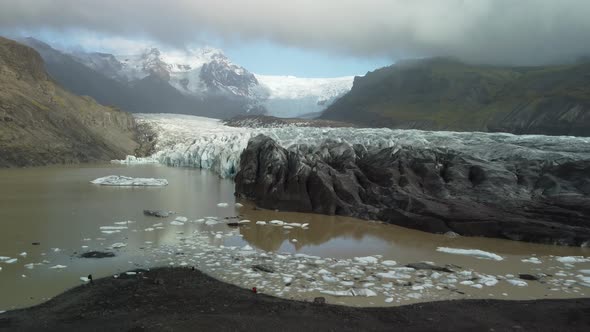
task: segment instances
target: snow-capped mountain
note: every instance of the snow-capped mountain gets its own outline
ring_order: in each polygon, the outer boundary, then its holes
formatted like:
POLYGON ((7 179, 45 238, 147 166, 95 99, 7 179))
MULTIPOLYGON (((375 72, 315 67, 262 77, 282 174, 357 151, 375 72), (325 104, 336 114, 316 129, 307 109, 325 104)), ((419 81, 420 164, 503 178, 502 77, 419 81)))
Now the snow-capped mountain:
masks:
POLYGON ((157 48, 148 48, 135 54, 117 55, 102 53, 78 53, 71 54, 81 63, 113 79, 126 83, 130 83, 150 77, 159 79, 167 83, 183 94, 202 99, 211 96, 224 96, 241 100, 246 111, 263 109, 266 114, 282 117, 292 117, 321 112, 337 98, 349 91, 352 86, 353 77, 325 78, 300 78, 288 76, 255 75, 243 67, 233 63, 221 50, 209 47, 186 50, 162 51, 157 48))

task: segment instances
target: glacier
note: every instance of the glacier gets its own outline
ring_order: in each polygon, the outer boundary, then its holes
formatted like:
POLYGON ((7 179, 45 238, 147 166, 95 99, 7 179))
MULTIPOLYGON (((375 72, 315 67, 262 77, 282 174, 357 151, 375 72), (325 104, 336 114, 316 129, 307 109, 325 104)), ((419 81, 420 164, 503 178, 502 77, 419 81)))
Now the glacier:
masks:
POLYGON ((156 163, 178 167, 191 167, 211 170, 224 178, 233 178, 239 169, 240 155, 247 145, 250 138, 262 134, 269 136, 284 148, 310 151, 328 139, 350 145, 359 145, 370 151, 393 147, 395 150, 405 147, 448 150, 452 150, 486 162, 500 162, 504 160, 543 160, 544 162, 558 164, 566 161, 590 159, 590 138, 582 137, 530 135, 516 135, 504 133, 458 132, 406 130, 379 128, 322 128, 290 126, 275 128, 244 128, 225 126, 221 120, 195 116, 172 114, 135 114, 137 122, 147 124, 158 134, 155 152, 152 156, 145 158, 129 156, 124 160, 112 161, 116 163, 131 164, 156 163))

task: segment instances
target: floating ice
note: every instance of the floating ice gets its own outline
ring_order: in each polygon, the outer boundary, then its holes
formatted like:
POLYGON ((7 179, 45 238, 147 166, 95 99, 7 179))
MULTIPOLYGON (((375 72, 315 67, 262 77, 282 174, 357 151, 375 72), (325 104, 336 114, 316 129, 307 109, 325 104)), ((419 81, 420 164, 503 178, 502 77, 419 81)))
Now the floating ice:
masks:
POLYGON ((285 224, 284 221, 278 220, 272 220, 267 223, 274 225, 281 226, 285 224))
POLYGON ((81 277, 80 276, 80 280, 85 283, 89 282, 91 280, 87 277, 83 277, 85 276, 81 277))
POLYGON ((354 260, 362 264, 376 264, 378 261, 379 260, 375 257, 371 256, 367 256, 365 257, 354 257, 354 260))
POLYGON ((63 265, 56 265, 49 268, 50 269, 64 269, 68 267, 64 265, 63 265))
POLYGON ((218 203, 217 206, 220 207, 228 207, 229 204, 227 203, 218 203))
POLYGON ((528 286, 528 283, 522 280, 516 279, 506 279, 507 282, 514 286, 523 287, 528 286))
POLYGON ((114 249, 125 247, 127 246, 127 244, 119 242, 117 243, 115 243, 111 245, 111 248, 114 249))
POLYGON ((264 221, 257 221, 256 224, 259 225, 266 225, 266 222, 264 221))
POLYGON ((19 254, 21 257, 27 257, 28 253, 27 255, 27 252, 23 252, 19 254))
POLYGON ((101 226, 100 229, 103 230, 121 230, 128 229, 128 227, 126 226, 101 226))
POLYGON ((219 223, 218 221, 209 219, 209 220, 206 221, 205 224, 206 225, 210 226, 215 225, 219 223))
POLYGON ((100 185, 109 186, 164 186, 168 185, 168 181, 166 179, 144 178, 135 178, 123 176, 111 175, 105 177, 99 178, 91 181, 91 183, 100 185))
POLYGON ((504 258, 496 254, 476 249, 464 249, 444 247, 437 247, 437 251, 446 253, 470 256, 481 259, 488 259, 500 261, 504 258))
POLYGON ((570 264, 579 263, 590 262, 590 258, 589 258, 582 256, 564 256, 562 257, 557 257, 557 259, 556 260, 562 263, 570 264))
POLYGON ((4 263, 9 264, 13 264, 17 262, 19 260, 16 258, 11 258, 9 259, 4 261, 4 263))
POLYGON ((390 267, 388 266, 393 266, 397 265, 397 262, 392 260, 385 260, 381 262, 382 265, 386 266, 390 267))
POLYGON ((170 225, 179 226, 183 226, 184 224, 184 223, 177 220, 174 220, 170 222, 170 225))
POLYGON ((244 206, 243 204, 239 203, 235 203, 235 207, 240 208, 244 206))
POLYGON ((543 263, 536 257, 529 257, 531 258, 522 259, 521 261, 525 263, 539 264, 543 263))
POLYGON ((579 270, 580 273, 586 274, 590 275, 590 269, 582 269, 584 270, 579 270))
POLYGON ((183 216, 179 216, 175 218, 175 222, 176 221, 184 223, 188 221, 188 218, 183 216))

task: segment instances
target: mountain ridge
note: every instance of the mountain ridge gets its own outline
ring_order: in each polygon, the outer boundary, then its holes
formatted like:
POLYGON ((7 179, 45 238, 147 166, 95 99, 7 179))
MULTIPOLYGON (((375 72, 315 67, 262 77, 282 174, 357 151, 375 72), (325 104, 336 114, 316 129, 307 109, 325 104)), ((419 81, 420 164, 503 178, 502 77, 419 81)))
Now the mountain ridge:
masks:
POLYGON ((351 122, 358 125, 407 129, 507 132, 518 134, 536 134, 590 136, 590 63, 580 63, 557 66, 531 67, 503 67, 466 64, 448 57, 407 61, 367 73, 364 77, 356 77, 351 90, 331 105, 320 117, 324 119, 351 122))
POLYGON ((102 161, 124 157, 128 154, 144 154, 140 134, 132 116, 117 109, 99 105, 93 98, 77 96, 59 86, 45 70, 44 63, 39 53, 31 48, 0 36, 0 167, 9 167, 34 166, 59 163, 70 163, 102 161))

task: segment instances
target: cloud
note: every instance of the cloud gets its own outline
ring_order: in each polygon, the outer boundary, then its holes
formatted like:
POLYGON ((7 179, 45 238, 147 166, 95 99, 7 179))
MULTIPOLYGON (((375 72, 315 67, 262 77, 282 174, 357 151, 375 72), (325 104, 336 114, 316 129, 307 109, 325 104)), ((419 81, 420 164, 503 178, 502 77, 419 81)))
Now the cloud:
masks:
POLYGON ((185 46, 208 34, 229 42, 267 41, 293 47, 340 53, 359 57, 388 56, 394 58, 418 56, 454 56, 471 62, 502 64, 538 64, 559 62, 590 54, 590 44, 586 41, 590 33, 590 1, 586 0, 297 0, 191 0, 164 1, 142 0, 0 0, 0 29, 52 29, 56 30, 81 29, 114 36, 150 38, 174 46, 185 46))

